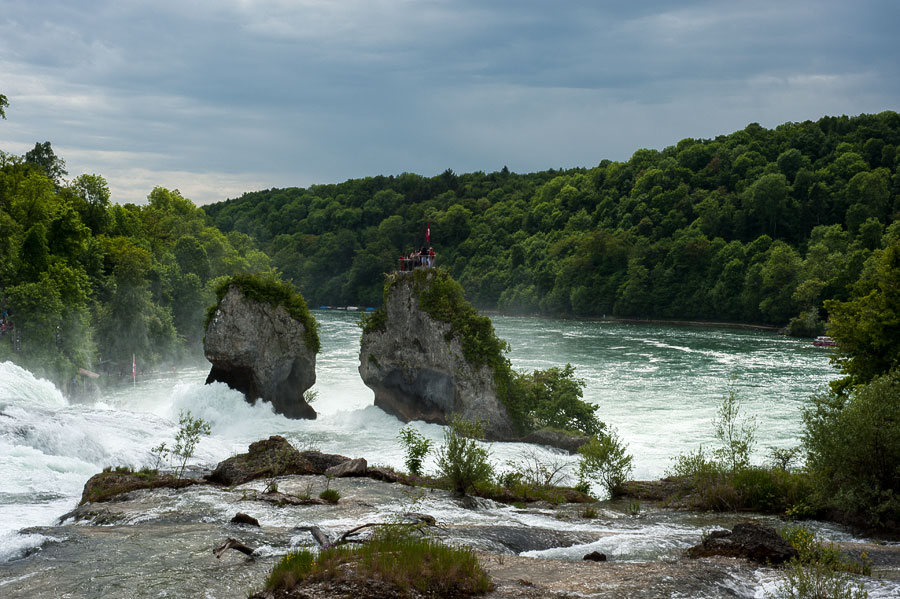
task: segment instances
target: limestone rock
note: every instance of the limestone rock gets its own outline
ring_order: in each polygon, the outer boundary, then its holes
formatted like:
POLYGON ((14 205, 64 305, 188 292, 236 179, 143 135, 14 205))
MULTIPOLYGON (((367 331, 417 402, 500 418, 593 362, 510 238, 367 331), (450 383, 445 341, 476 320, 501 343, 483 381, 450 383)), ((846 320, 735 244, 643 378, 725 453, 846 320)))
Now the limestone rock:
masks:
POLYGON ((273 436, 268 439, 255 442, 250 445, 247 453, 234 456, 219 463, 215 469, 207 478, 210 482, 231 486, 240 484, 259 478, 292 474, 320 474, 320 472, 281 436, 273 436))
POLYGON ((542 429, 530 432, 520 440, 523 442, 548 446, 562 449, 571 454, 577 453, 579 448, 589 442, 591 438, 585 435, 577 434, 569 432, 546 429, 542 429))
POLYGON ((206 382, 222 382, 243 393, 250 402, 260 398, 273 404, 275 411, 290 418, 316 419, 316 412, 303 398, 303 393, 315 383, 315 354, 305 343, 306 330, 303 324, 291 316, 283 306, 275 306, 247 298, 236 285, 232 285, 220 302, 215 315, 209 323, 204 340, 204 352, 212 367, 206 382))
POLYGON ((300 454, 303 459, 310 464, 315 474, 325 474, 328 469, 346 462, 350 460, 351 458, 337 454, 328 454, 313 450, 311 451, 305 451, 300 454))
POLYGON ((347 477, 359 477, 366 476, 367 472, 367 461, 363 458, 356 458, 331 467, 326 470, 325 474, 334 478, 347 477))
MULTIPOLYGON (((404 421, 418 420, 447 425, 451 414, 457 414, 465 419, 484 421, 486 438, 493 440, 512 440, 514 436, 512 423, 503 404, 498 398, 491 368, 487 366, 475 368, 465 359, 460 340, 453 335, 450 324, 437 320, 420 308, 414 280, 424 275, 417 271, 412 273, 395 273, 389 276, 395 277, 385 298, 385 326, 381 329, 364 332, 361 341, 359 372, 363 381, 375 394, 375 405, 404 421)), ((437 271, 428 269, 425 275, 425 285, 432 281, 437 271)))
POLYGON ((797 551, 771 527, 755 523, 740 523, 735 525, 732 531, 722 530, 714 531, 699 544, 688 549, 688 555, 693 558, 717 555, 750 559, 759 563, 780 564, 798 555, 797 551))

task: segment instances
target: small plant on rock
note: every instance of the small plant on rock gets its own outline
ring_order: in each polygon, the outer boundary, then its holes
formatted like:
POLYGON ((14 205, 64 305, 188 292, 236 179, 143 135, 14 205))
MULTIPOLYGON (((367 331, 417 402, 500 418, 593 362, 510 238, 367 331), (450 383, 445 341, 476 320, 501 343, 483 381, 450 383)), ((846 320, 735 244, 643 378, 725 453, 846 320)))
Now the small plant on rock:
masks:
POLYGON ((613 497, 620 494, 626 480, 631 476, 633 469, 633 457, 627 453, 627 447, 619 438, 615 430, 610 428, 608 432, 596 435, 586 444, 580 447, 578 451, 581 457, 578 468, 579 481, 582 488, 591 480, 601 483, 613 497))
POLYGON ((423 472, 422 467, 424 459, 431 449, 432 442, 411 426, 406 426, 400 430, 398 437, 406 452, 405 464, 410 474, 417 476, 422 476, 423 472))
POLYGON ((465 494, 475 483, 489 482, 493 474, 493 469, 489 462, 489 451, 477 442, 483 437, 484 431, 482 423, 463 419, 454 414, 444 435, 444 443, 438 452, 437 461, 438 470, 457 493, 465 494))
POLYGON ((202 436, 208 436, 211 431, 210 425, 201 418, 194 418, 189 410, 186 412, 182 411, 179 416, 179 429, 175 439, 175 444, 171 453, 175 456, 180 459, 180 464, 177 464, 177 478, 182 479, 188 461, 194 454, 197 444, 202 436))

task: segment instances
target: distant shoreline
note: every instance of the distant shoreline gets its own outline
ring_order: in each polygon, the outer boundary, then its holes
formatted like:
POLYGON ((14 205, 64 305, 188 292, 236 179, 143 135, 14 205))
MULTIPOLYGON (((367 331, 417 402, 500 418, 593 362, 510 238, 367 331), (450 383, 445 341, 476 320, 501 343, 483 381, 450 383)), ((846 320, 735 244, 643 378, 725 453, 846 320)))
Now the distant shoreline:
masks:
POLYGON ((777 326, 727 322, 717 322, 697 320, 682 320, 648 319, 605 317, 573 317, 515 314, 510 314, 495 310, 479 310, 480 314, 487 316, 499 316, 522 317, 546 319, 555 319, 573 321, 600 322, 635 324, 651 324, 685 326, 708 328, 727 328, 773 332, 778 332, 786 328, 777 326))

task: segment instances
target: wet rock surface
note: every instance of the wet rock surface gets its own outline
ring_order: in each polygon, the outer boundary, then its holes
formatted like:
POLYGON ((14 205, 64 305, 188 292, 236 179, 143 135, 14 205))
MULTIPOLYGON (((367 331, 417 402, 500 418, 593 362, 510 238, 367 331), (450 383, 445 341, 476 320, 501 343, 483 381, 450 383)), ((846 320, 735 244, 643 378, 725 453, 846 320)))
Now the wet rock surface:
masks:
POLYGON ((688 549, 688 555, 695 558, 699 557, 720 556, 744 558, 763 564, 780 564, 794 557, 798 557, 798 553, 774 528, 756 523, 740 523, 735 525, 732 531, 723 530, 713 531, 699 544, 688 549))
MULTIPOLYGON (((322 475, 290 475, 276 478, 280 494, 290 498, 314 497, 328 486, 342 494, 338 506, 315 501, 278 504, 261 500, 267 481, 257 480, 232 487, 209 485, 131 491, 117 501, 82 506, 79 525, 68 519, 64 525, 24 531, 53 539, 29 557, 0 565, 0 595, 6 599, 50 599, 65 596, 151 599, 163 596, 222 599, 247 596, 261 590, 274 563, 288 551, 318 546, 308 529, 318 526, 332 539, 359 525, 378 522, 427 521, 437 538, 474 549, 497 587, 486 596, 490 599, 553 597, 751 597, 760 594, 760 579, 773 579, 777 571, 744 559, 711 557, 695 560, 683 556, 684 550, 701 539, 703 531, 725 522, 731 527, 736 516, 674 512, 643 505, 640 515, 629 515, 621 501, 596 504, 597 518, 587 519, 579 516, 583 506, 539 504, 519 509, 482 499, 464 508, 450 492, 409 487, 358 477, 327 479, 322 475), (230 538, 254 550, 252 557, 230 549, 216 559, 213 550, 230 538), (261 526, 237 526, 230 521, 238 511, 252 516, 261 526), (607 563, 581 561, 592 550, 608 555, 607 563), (524 551, 539 552, 539 558, 515 555, 524 551)), ((841 548, 851 553, 866 551, 882 576, 895 576, 900 570, 900 547, 845 542, 841 548)), ((366 586, 346 587, 325 584, 298 589, 295 597, 371 597, 366 586)))
POLYGON ((247 298, 236 285, 232 285, 219 304, 216 314, 207 327, 204 339, 204 353, 213 366, 205 382, 222 382, 243 393, 250 402, 260 399, 271 403, 276 411, 290 418, 316 419, 316 412, 303 398, 304 392, 315 384, 315 353, 307 347, 305 340, 306 329, 302 323, 291 316, 283 306, 275 306, 247 298))

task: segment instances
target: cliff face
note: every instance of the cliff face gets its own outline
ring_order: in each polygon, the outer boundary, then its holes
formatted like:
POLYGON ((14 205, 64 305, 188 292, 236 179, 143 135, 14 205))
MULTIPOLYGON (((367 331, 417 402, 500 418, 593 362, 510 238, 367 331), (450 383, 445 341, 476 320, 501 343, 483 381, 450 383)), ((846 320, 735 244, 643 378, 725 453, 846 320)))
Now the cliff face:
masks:
MULTIPOLYGON (((437 320, 420 308, 414 281, 414 273, 394 273, 396 278, 385 298, 384 326, 362 333, 359 371, 363 381, 375 394, 375 405, 404 421, 417 420, 447 425, 450 415, 455 413, 466 419, 484 421, 487 438, 494 440, 509 440, 513 438, 513 426, 505 408, 497 396, 491 368, 487 366, 474 367, 465 359, 460 341, 452 332, 450 324, 437 320)), ((426 274, 426 285, 435 275, 435 270, 426 274)))
POLYGON ((303 324, 291 316, 283 306, 276 306, 247 298, 236 285, 232 285, 220 302, 217 310, 207 327, 204 342, 205 355, 213 365, 206 382, 222 381, 232 388, 244 393, 249 402, 260 398, 273 404, 275 411, 291 418, 316 419, 316 412, 303 398, 303 393, 315 383, 315 354, 305 343, 306 330, 303 324))

